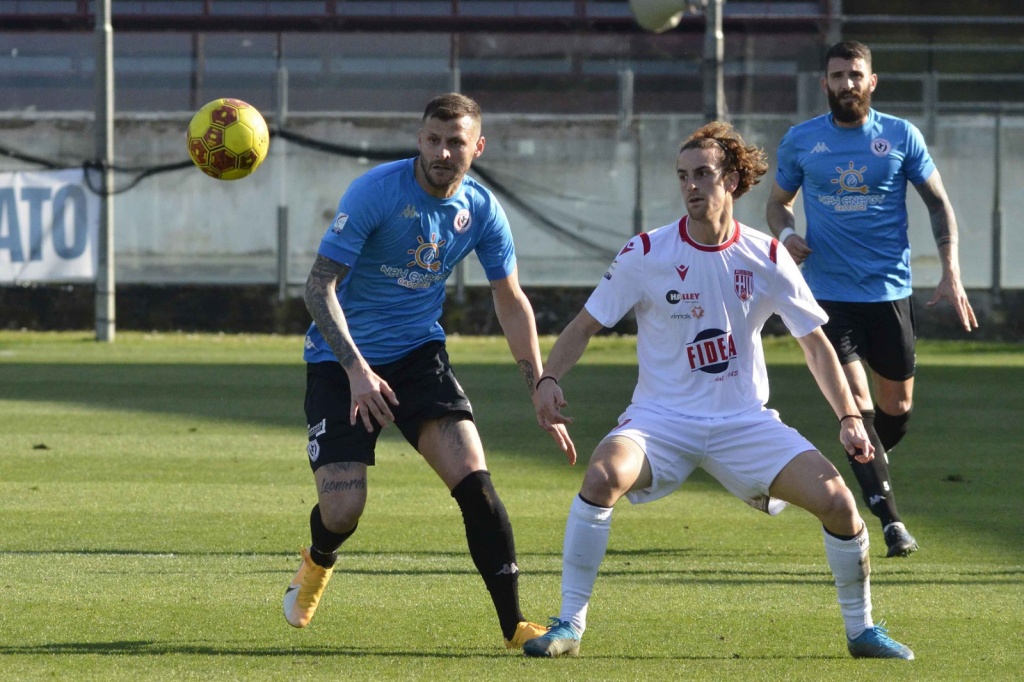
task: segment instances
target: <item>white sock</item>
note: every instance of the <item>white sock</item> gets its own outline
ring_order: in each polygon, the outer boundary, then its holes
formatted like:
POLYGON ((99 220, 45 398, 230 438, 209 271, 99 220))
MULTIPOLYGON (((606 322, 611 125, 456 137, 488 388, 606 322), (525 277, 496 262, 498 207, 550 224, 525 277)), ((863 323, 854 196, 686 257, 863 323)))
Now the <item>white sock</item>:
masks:
POLYGON ((848 638, 854 639, 867 629, 873 626, 869 576, 870 576, 869 542, 867 529, 865 525, 859 534, 850 540, 841 540, 823 529, 826 557, 833 574, 838 595, 838 600, 848 638))
POLYGON ((610 531, 612 508, 597 507, 586 503, 577 495, 574 499, 569 511, 563 547, 562 588, 562 603, 560 620, 568 621, 582 634, 586 626, 586 617, 590 598, 600 565, 606 552, 610 531))

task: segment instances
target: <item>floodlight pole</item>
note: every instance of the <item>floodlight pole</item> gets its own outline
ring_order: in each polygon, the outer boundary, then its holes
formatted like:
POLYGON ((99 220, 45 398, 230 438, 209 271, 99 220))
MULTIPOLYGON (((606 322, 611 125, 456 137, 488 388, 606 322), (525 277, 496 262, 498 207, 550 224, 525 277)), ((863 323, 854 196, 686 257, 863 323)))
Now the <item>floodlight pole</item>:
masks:
POLYGON ((722 16, 724 0, 707 0, 705 15, 706 22, 703 61, 704 114, 707 121, 724 120, 727 114, 724 90, 724 74, 723 70, 724 54, 724 35, 722 23, 722 16))
MULTIPOLYGON (((289 208, 288 201, 286 140, 278 134, 273 150, 278 191, 277 224, 277 253, 278 303, 284 304, 288 298, 289 273, 288 268, 290 255, 289 242, 289 208)), ((279 133, 286 128, 288 112, 288 71, 283 60, 279 33, 279 64, 277 72, 277 108, 276 117, 277 129, 279 133)))
POLYGON ((993 157, 994 169, 992 221, 991 286, 991 305, 997 311, 1001 311, 1003 304, 1002 277, 1002 254, 1003 228, 1001 193, 1002 171, 1001 167, 1002 155, 1003 104, 996 112, 994 138, 994 153, 993 157))
POLYGON ((114 252, 114 212, 112 191, 114 184, 112 167, 114 160, 114 119, 113 32, 111 20, 111 0, 97 0, 95 25, 96 41, 96 68, 95 151, 101 177, 100 214, 97 267, 95 290, 95 324, 97 341, 113 342, 115 338, 115 275, 114 252))

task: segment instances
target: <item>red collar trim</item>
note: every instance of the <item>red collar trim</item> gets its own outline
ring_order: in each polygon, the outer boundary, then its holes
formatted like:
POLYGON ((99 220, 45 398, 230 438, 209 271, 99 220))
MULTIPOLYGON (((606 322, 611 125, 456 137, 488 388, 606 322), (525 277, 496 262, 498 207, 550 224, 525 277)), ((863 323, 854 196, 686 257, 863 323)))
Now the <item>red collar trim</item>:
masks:
POLYGON ((723 251, 738 241, 740 236, 740 224, 734 218, 734 230, 733 234, 726 242, 716 245, 708 245, 698 243, 689 237, 687 225, 688 225, 688 216, 683 216, 680 220, 678 226, 679 234, 682 241, 701 251, 708 252, 712 252, 723 251))

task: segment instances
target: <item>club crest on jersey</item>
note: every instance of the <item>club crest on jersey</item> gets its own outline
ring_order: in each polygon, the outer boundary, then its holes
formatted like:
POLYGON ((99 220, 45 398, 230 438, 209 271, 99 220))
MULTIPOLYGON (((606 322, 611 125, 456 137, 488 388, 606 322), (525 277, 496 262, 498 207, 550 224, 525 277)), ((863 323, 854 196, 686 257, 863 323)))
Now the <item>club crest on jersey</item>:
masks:
POLYGON ((331 231, 337 234, 341 233, 349 217, 346 213, 339 213, 336 217, 334 221, 331 226, 331 231))
POLYGON ((694 340, 686 345, 686 354, 691 372, 700 371, 711 374, 721 374, 728 369, 730 360, 737 357, 737 351, 732 334, 718 329, 708 329, 699 333, 694 340))
POLYGON ((871 142, 870 149, 875 156, 882 157, 887 156, 891 149, 891 145, 889 141, 883 138, 876 138, 871 142))
POLYGON ((734 290, 739 299, 744 302, 748 301, 753 296, 753 272, 748 270, 738 269, 734 271, 734 290))
POLYGON ((467 231, 471 227, 472 218, 468 209, 460 209, 456 215, 453 222, 453 226, 456 233, 461 234, 467 231))
POLYGON ((429 242, 425 241, 422 236, 417 235, 417 240, 418 244, 416 248, 407 250, 408 254, 413 256, 413 260, 407 263, 407 267, 418 266, 432 272, 436 272, 440 269, 439 254, 440 248, 446 244, 445 240, 436 243, 437 238, 437 234, 432 234, 429 242))

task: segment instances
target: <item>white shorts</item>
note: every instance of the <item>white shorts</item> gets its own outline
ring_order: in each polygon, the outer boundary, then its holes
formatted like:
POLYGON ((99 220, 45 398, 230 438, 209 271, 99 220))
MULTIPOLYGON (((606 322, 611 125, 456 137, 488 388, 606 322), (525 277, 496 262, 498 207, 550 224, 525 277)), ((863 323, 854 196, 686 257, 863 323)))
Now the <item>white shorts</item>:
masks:
POLYGON ((770 485, 785 466, 800 453, 817 450, 811 443, 794 429, 783 424, 774 410, 764 409, 724 418, 695 418, 671 415, 632 404, 620 417, 619 425, 605 437, 626 437, 639 445, 651 465, 653 484, 648 488, 627 493, 627 498, 634 504, 649 502, 663 497, 675 491, 697 467, 703 468, 730 492, 753 507, 773 515, 782 511, 788 503, 768 496, 770 485))

